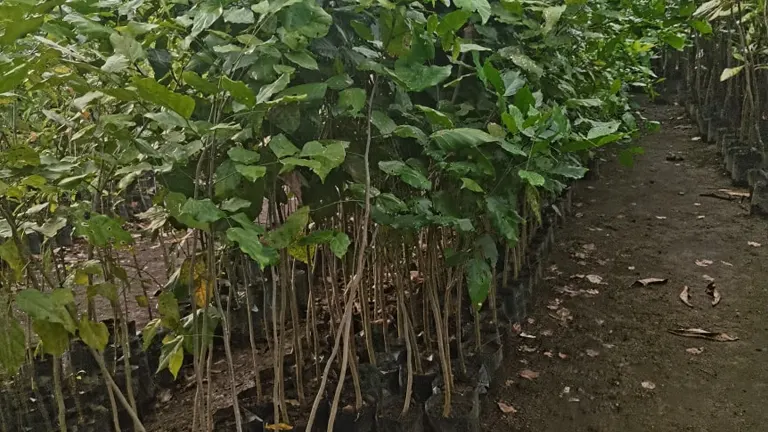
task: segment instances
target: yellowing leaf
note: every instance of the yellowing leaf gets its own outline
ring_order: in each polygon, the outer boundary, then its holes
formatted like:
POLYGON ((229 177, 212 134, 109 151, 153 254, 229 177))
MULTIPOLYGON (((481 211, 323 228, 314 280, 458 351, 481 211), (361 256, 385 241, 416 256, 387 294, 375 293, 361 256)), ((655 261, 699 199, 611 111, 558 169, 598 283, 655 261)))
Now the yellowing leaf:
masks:
POLYGON ((195 301, 198 307, 202 308, 209 303, 213 293, 212 284, 210 284, 208 280, 204 278, 200 278, 195 280, 195 294, 194 292, 195 301))
POLYGON ((268 430, 281 431, 287 431, 295 429, 291 425, 284 423, 277 423, 275 424, 270 424, 264 427, 268 430))

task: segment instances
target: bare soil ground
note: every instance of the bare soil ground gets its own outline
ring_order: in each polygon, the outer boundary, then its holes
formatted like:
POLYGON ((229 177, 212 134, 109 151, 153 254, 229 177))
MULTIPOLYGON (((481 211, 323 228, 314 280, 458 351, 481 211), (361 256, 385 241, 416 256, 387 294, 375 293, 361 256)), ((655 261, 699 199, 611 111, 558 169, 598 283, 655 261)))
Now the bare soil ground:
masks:
POLYGON ((484 429, 490 431, 579 431, 599 432, 694 431, 698 432, 765 431, 768 417, 768 313, 768 221, 749 215, 745 204, 699 196, 722 188, 731 188, 716 147, 699 141, 679 105, 645 106, 645 116, 662 122, 662 130, 639 140, 645 152, 631 169, 622 166, 611 156, 600 168, 600 179, 580 183, 576 190, 577 216, 558 232, 556 247, 548 263, 550 279, 540 290, 529 321, 521 329, 537 338, 511 337, 499 378, 483 403, 484 429), (674 336, 667 330, 692 327, 721 332, 740 338, 734 342, 718 342, 674 336), (723 300, 714 308, 705 292, 708 282, 704 275, 714 278, 723 300), (635 280, 649 277, 668 278, 667 284, 645 287, 631 286, 635 280), (685 305, 678 297, 684 286, 690 287, 692 308, 685 305), (503 414, 496 403, 505 402, 518 412, 503 414), (600 285, 590 281, 573 275, 597 275, 603 279, 600 285), (539 373, 533 380, 519 377, 523 369, 539 373), (684 161, 667 161, 669 152, 679 152, 684 161), (703 349, 698 355, 688 351, 689 347, 703 349), (563 288, 580 294, 571 297, 563 288))

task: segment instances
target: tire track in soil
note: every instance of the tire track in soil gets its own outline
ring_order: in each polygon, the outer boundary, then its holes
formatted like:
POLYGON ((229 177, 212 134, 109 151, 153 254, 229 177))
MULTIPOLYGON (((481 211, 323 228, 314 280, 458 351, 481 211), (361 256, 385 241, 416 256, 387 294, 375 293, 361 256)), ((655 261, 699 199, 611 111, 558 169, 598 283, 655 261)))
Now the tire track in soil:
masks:
POLYGON ((692 140, 697 134, 678 105, 642 105, 644 116, 662 122, 662 130, 638 140, 645 152, 631 169, 621 166, 613 155, 604 155, 599 179, 579 183, 574 200, 582 217, 572 217, 557 231, 556 246, 546 267, 557 266, 538 289, 532 310, 533 323, 523 323, 523 331, 539 336, 534 340, 512 337, 505 346, 505 360, 493 387, 483 402, 483 431, 576 431, 599 432, 692 431, 701 432, 764 431, 768 422, 768 313, 768 221, 748 215, 747 205, 699 196, 719 188, 731 188, 715 146, 692 140), (740 337, 738 342, 723 343, 672 336, 666 330, 678 327, 699 327, 740 337), (551 300, 560 298, 574 319, 561 325, 546 307, 551 300), (705 275, 715 278, 723 300, 714 309, 705 293, 705 275), (568 285, 575 289, 598 288, 599 295, 571 297, 557 293, 556 288, 568 285), (667 284, 643 288, 630 286, 634 280, 648 277, 670 278, 667 284), (684 285, 690 286, 694 308, 687 307, 677 298, 684 285), (603 278, 604 285, 595 285, 584 279, 570 279, 573 274, 596 274, 603 278), (502 414, 496 403, 502 400, 518 409, 516 414, 502 414), (525 368, 541 374, 533 381, 517 376, 525 368), (685 159, 677 163, 665 160, 669 152, 679 152, 685 159), (530 354, 518 350, 522 344, 539 349, 530 354), (696 356, 685 350, 701 346, 705 350, 696 356), (641 387, 643 380, 655 383, 653 391, 641 387), (695 260, 711 260, 713 264, 701 268, 695 260), (594 244, 594 251, 584 250, 584 245, 594 244), (543 330, 552 330, 552 336, 541 336, 543 330), (762 243, 762 247, 748 246, 751 241, 762 243), (575 252, 586 253, 586 258, 574 257, 575 252), (586 350, 596 350, 597 356, 586 355, 586 350), (561 360, 559 351, 569 356, 561 360))

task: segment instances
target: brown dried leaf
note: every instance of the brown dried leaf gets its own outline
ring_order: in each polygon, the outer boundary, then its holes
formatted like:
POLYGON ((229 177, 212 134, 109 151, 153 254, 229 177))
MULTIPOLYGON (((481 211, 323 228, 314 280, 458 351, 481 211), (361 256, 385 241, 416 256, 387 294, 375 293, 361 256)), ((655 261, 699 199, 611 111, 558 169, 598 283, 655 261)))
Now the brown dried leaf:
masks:
POLYGON ((589 349, 586 350, 586 355, 590 357, 595 357, 599 356, 599 352, 595 350, 589 349))
POLYGON ((519 351, 529 353, 535 352, 539 349, 538 348, 534 347, 531 347, 527 345, 520 345, 518 348, 519 351))
POLYGON ((687 329, 671 329, 667 331, 672 334, 683 337, 699 338, 704 339, 721 342, 730 342, 739 340, 738 337, 733 337, 725 333, 712 332, 698 328, 689 328, 687 329))
POLYGON ((690 302, 690 295, 688 286, 684 286, 684 287, 679 296, 680 299, 683 303, 692 308, 694 307, 690 302))
POLYGON ((701 354, 704 350, 704 348, 703 347, 695 348, 697 347, 693 347, 691 348, 687 348, 686 351, 688 353, 695 355, 701 354))
POLYGON ((551 358, 555 355, 550 351, 545 351, 543 354, 547 357, 551 358))
POLYGON ((279 423, 275 424, 269 424, 264 428, 268 430, 279 431, 289 431, 295 429, 291 425, 284 423, 279 423))
POLYGON ((505 403, 500 401, 497 404, 500 410, 505 414, 514 414, 518 411, 513 407, 505 403))
POLYGON ((714 263, 710 260, 696 260, 695 262, 697 266, 704 267, 706 267, 714 263))
POLYGON ((632 286, 646 286, 658 284, 664 284, 668 282, 668 279, 664 278, 643 278, 645 279, 640 279, 635 281, 632 286))
POLYGON ((716 286, 714 281, 713 281, 708 284, 708 285, 706 289, 706 293, 713 298, 712 303, 711 303, 713 307, 717 305, 721 300, 721 296, 716 286))
POLYGON ((749 198, 751 195, 749 191, 743 190, 720 189, 719 189, 718 191, 724 193, 729 196, 731 197, 738 198, 749 198))
POLYGON ((558 355, 560 358, 564 360, 565 359, 569 356, 568 355, 564 353, 560 352, 559 351, 558 355))
POLYGON ((539 373, 528 369, 525 369, 519 373, 519 377, 527 379, 529 380, 533 380, 539 377, 539 373))

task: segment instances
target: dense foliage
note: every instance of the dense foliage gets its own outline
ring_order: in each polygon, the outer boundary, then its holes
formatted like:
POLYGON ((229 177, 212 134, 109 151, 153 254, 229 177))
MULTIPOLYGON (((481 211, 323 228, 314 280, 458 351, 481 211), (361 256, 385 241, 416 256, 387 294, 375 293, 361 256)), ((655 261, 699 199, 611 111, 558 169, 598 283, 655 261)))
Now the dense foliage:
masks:
MULTIPOLYGON (((381 285, 396 285, 398 294, 423 297, 434 322, 424 322, 427 349, 437 348, 444 374, 450 375, 448 311, 461 318, 463 295, 475 312, 490 309, 497 323, 494 293, 501 274, 523 261, 529 228, 537 225, 542 205, 587 171, 585 164, 597 148, 609 144, 621 145, 623 161, 643 151, 629 143, 640 127, 627 95, 635 90, 653 93, 652 57, 659 48, 684 49, 688 28, 711 32, 706 21, 693 16, 694 2, 586 0, 548 1, 530 0, 431 2, 276 0, 249 1, 139 0, 5 0, 0 6, 0 256, 3 260, 0 325, 0 369, 11 377, 28 358, 26 348, 39 340, 43 352, 59 358, 68 348, 70 338, 79 337, 98 354, 108 344, 108 332, 93 308, 96 297, 108 300, 120 321, 126 290, 146 306, 148 290, 132 286, 120 257, 131 253, 136 241, 125 220, 139 218, 144 236, 166 248, 167 237, 184 234, 178 260, 168 259, 169 281, 158 300, 158 315, 144 331, 145 345, 164 328, 161 366, 177 374, 187 352, 192 354, 200 388, 212 332, 221 323, 226 337, 235 324, 228 314, 233 292, 222 301, 222 279, 241 292, 258 279, 272 294, 272 316, 290 314, 294 332, 287 336, 285 325, 274 324, 269 332, 277 377, 283 373, 278 354, 291 336, 300 362, 301 348, 331 352, 326 368, 339 367, 342 385, 348 362, 332 363, 341 344, 344 359, 348 358, 352 316, 363 321, 366 346, 372 355, 371 317, 387 315, 381 285), (332 346, 318 348, 316 331, 298 315, 295 284, 296 266, 305 266, 311 275, 326 267, 340 296, 330 308, 332 346), (57 240, 70 226, 88 247, 88 259, 68 264, 56 257, 57 240), (415 292, 412 280, 391 275, 415 268, 426 280, 427 289, 415 292), (75 308, 77 295, 87 296, 85 311, 75 308), (33 236, 43 239, 40 251, 29 245, 33 236), (21 323, 28 318, 33 334, 25 334, 21 323), (450 299, 451 287, 459 286, 458 298, 450 299)), ((412 331, 402 298, 393 300, 398 334, 412 331)), ((288 418, 279 386, 274 385, 275 421, 288 418)), ((418 342, 406 336, 409 352, 418 342)))

